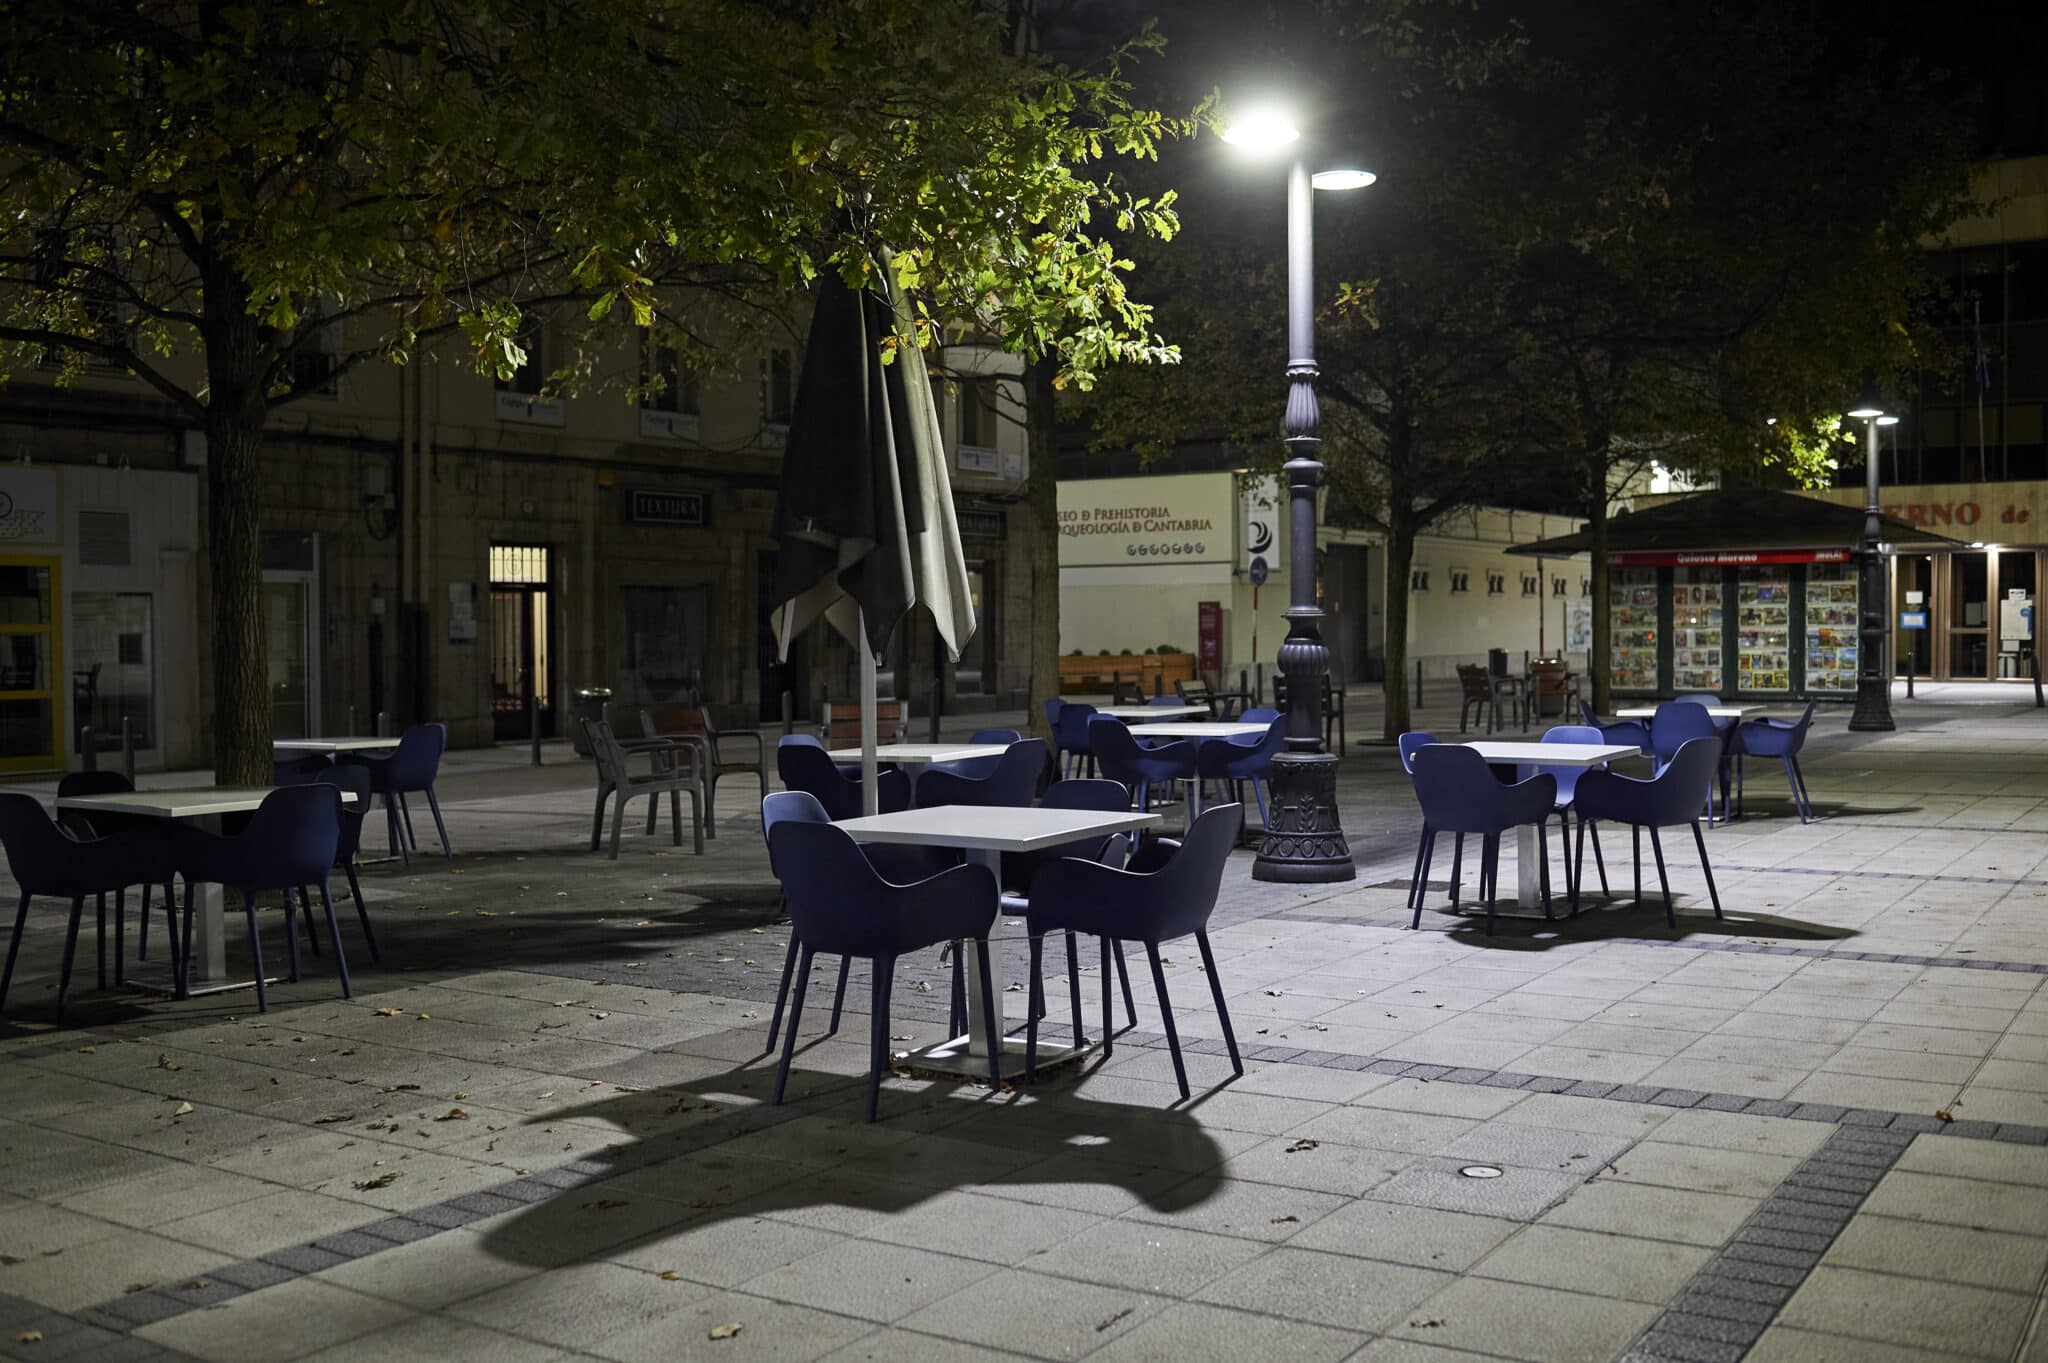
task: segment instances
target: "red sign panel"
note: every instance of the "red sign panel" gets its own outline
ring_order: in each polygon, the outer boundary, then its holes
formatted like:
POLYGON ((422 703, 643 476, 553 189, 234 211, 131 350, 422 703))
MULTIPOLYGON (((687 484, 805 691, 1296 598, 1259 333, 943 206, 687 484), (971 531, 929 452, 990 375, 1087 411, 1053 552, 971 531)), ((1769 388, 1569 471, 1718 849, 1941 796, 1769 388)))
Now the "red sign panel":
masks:
POLYGON ((1203 601, 1198 604, 1198 667, 1205 672, 1220 673, 1223 665, 1221 604, 1216 601, 1203 601))
POLYGON ((1853 559, 1853 551, 1847 548, 1812 548, 1806 549, 1685 551, 1671 552, 1634 551, 1609 553, 1612 566, 1629 567, 1662 566, 1736 566, 1846 563, 1853 559))

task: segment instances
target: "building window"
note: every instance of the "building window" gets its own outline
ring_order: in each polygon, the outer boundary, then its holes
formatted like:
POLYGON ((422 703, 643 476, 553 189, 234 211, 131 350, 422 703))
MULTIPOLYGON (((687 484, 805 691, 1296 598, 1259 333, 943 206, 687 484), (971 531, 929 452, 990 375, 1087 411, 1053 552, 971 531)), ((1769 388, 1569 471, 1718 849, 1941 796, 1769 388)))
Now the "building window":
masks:
POLYGON ((83 751, 85 728, 90 727, 92 744, 97 752, 119 751, 122 721, 126 719, 135 749, 154 749, 153 600, 151 594, 74 592, 71 598, 74 744, 83 751))
POLYGON ((1425 592, 1429 590, 1429 570, 1425 568, 1416 568, 1411 570, 1410 589, 1414 592, 1425 592))
POLYGON ((1528 574, 1523 574, 1520 579, 1521 585, 1521 596, 1526 597, 1534 597, 1539 594, 1540 580, 1538 575, 1528 574))
POLYGON ((708 646, 708 592, 706 588, 628 587, 623 590, 626 624, 625 672, 626 694, 645 702, 693 702, 702 695, 708 646))
POLYGON ((997 381, 985 378, 961 382, 959 389, 960 446, 996 450, 999 442, 998 432, 1000 419, 997 381))
POLYGON ((1567 596, 1567 580, 1561 577, 1552 579, 1552 596, 1557 597, 1567 596))
POLYGON ((762 420, 766 426, 785 432, 791 421, 793 410, 793 354, 788 348, 774 348, 761 360, 761 386, 762 420))
POLYGON ((547 376, 544 322, 539 316, 528 314, 514 340, 526 357, 510 377, 496 380, 496 413, 500 421, 557 427, 565 425, 566 408, 563 399, 540 396, 547 376))
POLYGON ((1487 595, 1492 596, 1505 594, 1505 573, 1489 571, 1487 575, 1487 595))
POLYGON ((1462 594, 1469 591, 1469 571, 1460 569, 1453 569, 1450 573, 1450 590, 1452 594, 1462 594))
POLYGON ((677 348, 656 344, 651 338, 643 342, 640 403, 642 436, 651 438, 696 440, 700 434, 701 392, 699 376, 683 363, 677 348))

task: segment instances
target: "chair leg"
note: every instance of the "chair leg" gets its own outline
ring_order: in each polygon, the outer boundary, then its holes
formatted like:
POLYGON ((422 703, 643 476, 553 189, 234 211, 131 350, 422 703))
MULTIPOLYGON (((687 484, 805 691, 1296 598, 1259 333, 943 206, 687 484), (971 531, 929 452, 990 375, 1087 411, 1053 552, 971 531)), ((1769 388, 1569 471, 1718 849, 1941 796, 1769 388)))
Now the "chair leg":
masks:
MULTIPOLYGON (((656 790, 652 794, 646 817, 646 825, 645 834, 650 836, 655 832, 662 801, 662 791, 656 790)), ((679 837, 676 845, 680 845, 679 837)))
POLYGON ((893 982, 895 957, 881 957, 870 962, 873 973, 871 984, 871 1062, 867 1097, 866 1120, 872 1124, 877 1118, 880 1080, 889 1063, 889 1005, 893 982))
POLYGON ((773 1053, 780 1030, 799 951, 799 946, 795 933, 792 929, 775 1005, 771 1018, 771 1024, 763 1054, 773 1053))
MULTIPOLYGON (((344 951, 331 894, 329 877, 323 876, 321 884, 322 903, 344 999, 352 998, 352 986, 345 959, 344 951)), ((310 919, 311 909, 303 886, 300 893, 307 914, 310 919)))
POLYGON ((138 929, 138 938, 137 957, 138 961, 147 959, 148 926, 152 886, 146 882, 141 886, 141 908, 138 929))
POLYGON ((999 1022, 990 961, 991 945, 984 936, 972 940, 980 989, 984 1029, 989 1039, 989 1079, 992 1088, 1001 1090, 1001 1062, 1004 1034, 999 1022))
POLYGON ((800 947, 801 957, 794 995, 791 1002, 783 1053, 778 1069, 773 1092, 773 1103, 778 1106, 782 1103, 794 1049, 802 1007, 808 983, 814 953, 808 946, 800 947))
POLYGON ((1462 879, 1462 855, 1464 834, 1461 832, 1454 835, 1454 860, 1451 885, 1450 903, 1454 911, 1459 904, 1462 879))
POLYGON ((1100 966, 1102 981, 1102 1017, 1101 1050, 1105 1059, 1113 1053, 1112 1002, 1112 941, 1105 935, 1101 940, 1100 955, 1100 966))
POLYGON ((256 913, 255 895, 253 891, 243 890, 242 896, 252 959, 254 966, 255 987, 258 999, 259 1013, 267 1012, 265 977, 256 913))
POLYGON ((711 825, 711 821, 708 816, 708 801, 704 800, 698 787, 692 786, 689 791, 692 803, 691 822, 693 849, 694 854, 702 856, 704 850, 704 843, 711 825))
POLYGON ((61 1021, 75 957, 76 940, 83 914, 84 898, 81 894, 73 898, 62 961, 59 986, 56 1002, 56 1017, 61 1021))
POLYGON ((1076 934, 1070 930, 1066 935, 1066 954, 1069 983, 1070 1005, 1074 1030, 1074 1044, 1077 1049, 1086 1045, 1084 1032, 1078 973, 1078 958, 1076 934))
POLYGON ((1439 834, 1432 830, 1426 830, 1420 853, 1420 864, 1417 875, 1411 923, 1411 930, 1419 930, 1421 914, 1424 906, 1429 872, 1439 834))
POLYGON ((96 947, 97 989, 103 993, 108 987, 106 949, 106 896, 104 892, 96 894, 96 947))
POLYGON ((1634 906, 1640 909, 1642 892, 1640 851, 1641 843, 1641 826, 1632 824, 1634 879, 1634 906))
POLYGON ((1227 1048, 1235 1074, 1242 1075, 1244 1070, 1208 938, 1204 929, 1194 933, 1206 974, 1208 978, 1227 1048))
POLYGON ((1156 991, 1182 1100, 1186 1101, 1190 1096, 1183 1058, 1172 1013, 1157 942, 1147 941, 1146 946, 1156 991))
POLYGON ((1676 928, 1675 912, 1664 861, 1661 852, 1661 842, 1658 829, 1653 825, 1649 831, 1665 905, 1668 927, 1676 928))
MULTIPOLYGON (((1607 895, 1611 894, 1597 832, 1597 825, 1591 829, 1590 837, 1595 857, 1597 870, 1603 894, 1607 895)), ((1581 824, 1585 822, 1582 817, 1581 824)))
POLYGON ((952 965, 952 975, 950 988, 949 1029, 952 1036, 957 1037, 965 1035, 970 1031, 965 983, 963 956, 964 943, 956 938, 950 945, 950 957, 952 965))
POLYGON ((593 852, 600 850, 603 836, 605 808, 610 788, 601 784, 598 789, 596 798, 590 847, 593 852))
POLYGON ((0 969, 0 1007, 3 1007, 15 964, 28 910, 32 896, 24 894, 21 898, 5 961, 4 969, 0 969))
POLYGON ((835 1035, 840 1024, 846 988, 850 972, 851 957, 843 957, 836 985, 833 1006, 825 1036, 835 1035))
POLYGON ((1539 861, 1539 875, 1541 903, 1545 919, 1550 921, 1553 917, 1551 899, 1547 844, 1547 817, 1538 821, 1539 861))
POLYGON ((181 956, 179 942, 177 903, 173 882, 168 879, 163 884, 164 901, 163 905, 167 923, 165 937, 169 948, 175 988, 180 977, 181 956))
POLYGON ((1793 756, 1790 760, 1793 774, 1796 778, 1800 800, 1803 810, 1802 821, 1808 821, 1815 817, 1809 791, 1804 780, 1803 768, 1799 764, 1797 757, 1793 756))
POLYGON ((180 933, 182 944, 181 964, 178 973, 175 997, 182 1000, 189 997, 189 978, 193 944, 192 933, 195 887, 193 881, 186 879, 181 928, 173 928, 180 933))
POLYGON ((1718 898, 1718 892, 1713 877, 1702 832, 1696 820, 1692 826, 1700 858, 1702 869, 1705 875, 1716 919, 1720 920, 1723 916, 1718 898))
MULTIPOLYGON (((314 918, 308 906, 303 915, 303 924, 305 931, 307 943, 314 956, 318 957, 321 953, 314 918)), ((289 901, 289 890, 286 897, 289 901)))
POLYGON ((1495 903, 1498 893, 1497 883, 1499 838, 1498 834, 1485 834, 1482 843, 1481 894, 1485 909, 1485 931, 1491 936, 1495 925, 1495 903))
POLYGON ((407 847, 411 850, 418 850, 417 840, 410 814, 409 802, 406 791, 399 791, 398 796, 403 830, 407 847))
POLYGON ((610 843, 609 859, 618 860, 623 823, 628 797, 626 790, 621 788, 614 806, 610 843))
POLYGON ((428 802, 444 852, 444 857, 452 860, 452 848, 434 789, 430 785, 424 792, 428 802))
POLYGON ((298 983, 301 977, 300 961, 297 938, 296 908, 294 902, 294 887, 286 886, 283 892, 283 906, 289 982, 298 983))
POLYGON ((387 826, 387 837, 393 851, 397 853, 409 865, 409 848, 400 826, 396 796, 390 792, 384 794, 384 804, 387 826))
POLYGON ((114 979, 117 987, 125 982, 125 888, 116 891, 115 900, 115 928, 114 939, 115 961, 114 979))
POLYGON ((1136 1026, 1135 1003, 1121 940, 1109 939, 1125 1004, 1128 1024, 1132 1029, 1136 1026))
POLYGON ((1417 907, 1417 900, 1424 890, 1422 872, 1425 860, 1425 852, 1431 839, 1431 831, 1425 821, 1419 838, 1411 874, 1411 881, 1407 901, 1404 907, 1412 908, 1417 907))
MULTIPOLYGON (((1581 816, 1577 823, 1576 845, 1572 845, 1568 834, 1567 853, 1572 863, 1572 877, 1577 886, 1583 886, 1583 864, 1588 821, 1581 816)), ((1571 916, 1576 917, 1581 910, 1583 902, 1580 892, 1576 887, 1572 895, 1571 916)))
MULTIPOLYGON (((1036 1084, 1036 1056, 1040 1010, 1034 1007, 1027 1010, 1025 1074, 1026 1083, 1036 1084)), ((1029 965, 1030 989, 1035 999, 1042 994, 1043 934, 1031 934, 1028 939, 1030 956, 1029 965)), ((1077 975, 1072 965, 1073 939, 1070 933, 1068 939, 1070 958, 1069 974, 1075 1007, 1077 1031, 1079 1024, 1079 989, 1077 975)))
POLYGON ((342 867, 354 902, 371 960, 375 963, 381 963, 381 955, 375 940, 355 866, 352 861, 342 867))

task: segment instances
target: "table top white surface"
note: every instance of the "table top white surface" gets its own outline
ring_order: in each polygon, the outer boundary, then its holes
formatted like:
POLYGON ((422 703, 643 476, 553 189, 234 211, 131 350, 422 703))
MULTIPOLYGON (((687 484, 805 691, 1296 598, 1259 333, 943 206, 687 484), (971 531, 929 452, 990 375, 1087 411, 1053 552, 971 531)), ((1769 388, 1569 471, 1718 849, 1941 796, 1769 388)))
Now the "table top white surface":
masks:
POLYGON ((334 737, 326 738, 281 739, 272 741, 274 750, 285 751, 329 753, 386 749, 395 749, 401 741, 395 737, 334 737))
POLYGON ((1139 706, 1124 705, 1097 707, 1094 713, 1128 721, 1153 719, 1160 720, 1184 719, 1191 716, 1212 714, 1210 707, 1203 705, 1139 706))
MULTIPOLYGON (((59 798, 55 803, 59 810, 114 811, 172 819, 195 818, 255 810, 275 787, 202 787, 110 793, 59 798)), ((353 804, 356 798, 353 792, 340 791, 344 804, 353 804)))
POLYGON ((1498 741, 1475 741, 1462 745, 1475 749, 1489 762, 1560 766, 1592 767, 1606 762, 1640 755, 1640 749, 1632 745, 1498 741))
MULTIPOLYGON (((1704 707, 1713 718, 1742 718, 1766 709, 1766 705, 1758 703, 1723 703, 1704 707)), ((1654 716, 1657 706, 1631 706, 1616 710, 1617 716, 1624 718, 1650 718, 1654 716)))
POLYGON ((858 841, 1006 851, 1033 851, 1091 837, 1162 825, 1160 815, 1135 811, 1101 811, 995 806, 940 806, 844 820, 836 823, 858 841))
POLYGON ((1264 735, 1270 727, 1270 722, 1243 723, 1230 721, 1186 722, 1169 722, 1141 725, 1136 731, 1143 738, 1225 738, 1264 735))
MULTIPOLYGON (((902 764, 923 764, 958 761, 983 757, 998 757, 1007 751, 1009 744, 935 744, 891 743, 877 745, 875 752, 878 761, 902 764)), ((855 763, 861 760, 861 749, 857 746, 831 749, 828 754, 835 763, 855 763)))

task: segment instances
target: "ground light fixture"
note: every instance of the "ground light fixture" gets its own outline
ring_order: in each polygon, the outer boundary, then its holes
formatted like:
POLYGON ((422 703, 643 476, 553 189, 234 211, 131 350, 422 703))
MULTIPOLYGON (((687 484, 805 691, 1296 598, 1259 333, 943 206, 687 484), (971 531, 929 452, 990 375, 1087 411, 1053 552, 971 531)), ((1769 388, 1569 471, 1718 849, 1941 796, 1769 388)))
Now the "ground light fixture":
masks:
POLYGON ((1879 427, 1898 422, 1879 396, 1867 391, 1845 415, 1866 422, 1866 500, 1863 542, 1859 550, 1859 650, 1856 700, 1848 728, 1855 731, 1892 731, 1895 727, 1889 706, 1889 678, 1886 663, 1886 616, 1881 608, 1886 592, 1879 485, 1879 427))
POLYGON ((1316 598, 1316 491, 1322 479, 1313 335, 1313 191, 1359 189, 1375 181, 1374 173, 1345 163, 1311 174, 1302 146, 1301 122, 1284 110, 1260 106, 1233 121, 1223 134, 1224 141, 1256 153, 1294 146, 1287 182, 1288 390, 1282 424, 1289 492, 1290 573, 1289 631, 1279 650, 1277 664, 1287 684, 1286 749, 1272 758, 1266 826, 1253 867, 1254 879, 1292 883, 1319 883, 1354 880, 1356 868, 1339 822, 1335 794, 1337 756, 1322 750, 1322 697, 1329 655, 1317 625, 1323 614, 1316 598))

